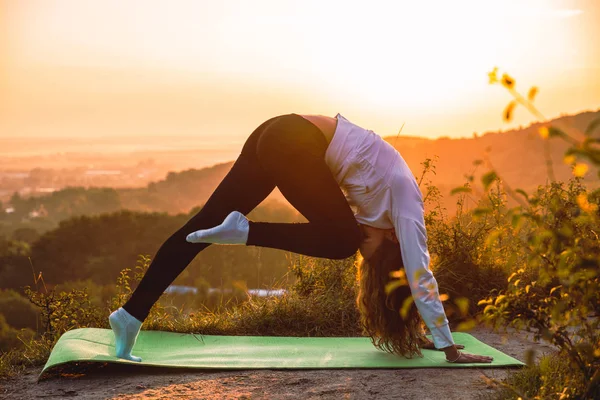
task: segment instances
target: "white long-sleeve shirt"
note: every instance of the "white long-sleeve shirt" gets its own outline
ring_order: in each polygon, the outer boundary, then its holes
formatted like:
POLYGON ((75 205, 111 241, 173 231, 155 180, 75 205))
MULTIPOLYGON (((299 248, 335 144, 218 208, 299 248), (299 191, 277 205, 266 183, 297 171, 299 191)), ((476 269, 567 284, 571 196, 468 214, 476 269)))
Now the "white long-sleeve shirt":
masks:
POLYGON ((397 150, 375 133, 354 124, 338 113, 336 130, 325 154, 325 160, 336 180, 344 192, 349 203, 355 210, 355 217, 359 223, 383 229, 394 229, 399 242, 405 271, 416 307, 425 323, 431 332, 436 348, 448 347, 454 344, 442 303, 439 297, 437 282, 429 268, 430 258, 427 246, 427 236, 424 219, 424 209, 422 195, 415 178, 405 161, 397 150))

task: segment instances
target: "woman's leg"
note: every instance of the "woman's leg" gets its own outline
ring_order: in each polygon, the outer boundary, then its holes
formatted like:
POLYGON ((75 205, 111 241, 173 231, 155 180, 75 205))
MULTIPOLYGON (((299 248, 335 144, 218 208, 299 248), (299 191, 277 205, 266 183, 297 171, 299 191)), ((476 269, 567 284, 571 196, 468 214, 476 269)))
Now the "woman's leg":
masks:
POLYGON ((311 256, 338 259, 348 258, 357 251, 361 238, 360 228, 346 199, 325 161, 327 142, 322 132, 311 122, 296 114, 291 114, 274 122, 259 138, 257 149, 258 161, 286 198, 310 222, 293 224, 286 223, 250 222, 247 245, 277 248, 311 256))
POLYGON ((317 127, 299 115, 290 114, 270 119, 257 128, 246 142, 240 155, 227 175, 200 211, 161 246, 140 283, 130 298, 122 307, 111 314, 109 321, 116 337, 116 356, 140 362, 141 358, 130 355, 139 331, 152 306, 171 283, 185 268, 199 252, 210 245, 209 243, 191 243, 186 241, 187 234, 219 225, 232 210, 246 214, 256 207, 277 185, 288 201, 308 219, 309 223, 297 224, 250 222, 247 244, 282 249, 313 256, 335 258, 344 258, 356 253, 360 240, 360 229, 344 196, 324 161, 327 145, 324 135, 317 127))
POLYGON ((209 229, 202 229, 192 233, 188 239, 192 242, 201 243, 245 244, 286 250, 305 255, 337 259, 347 258, 357 251, 361 237, 359 226, 342 192, 325 162, 327 143, 323 133, 313 124, 297 114, 291 114, 278 119, 260 135, 256 149, 258 161, 290 203, 308 219, 309 223, 292 224, 288 223, 273 223, 249 221, 239 213, 232 213, 219 225, 209 229))
POLYGON ((213 227, 220 224, 231 211, 236 210, 244 214, 248 213, 267 197, 275 187, 275 183, 271 179, 262 169, 257 160, 256 151, 258 140, 265 129, 280 117, 274 117, 261 124, 248 138, 239 156, 229 172, 213 193, 199 212, 162 244, 141 281, 129 299, 122 307, 130 314, 140 321, 144 321, 153 305, 165 290, 186 267, 198 253, 210 245, 209 243, 190 243, 186 241, 186 236, 193 231, 213 227))

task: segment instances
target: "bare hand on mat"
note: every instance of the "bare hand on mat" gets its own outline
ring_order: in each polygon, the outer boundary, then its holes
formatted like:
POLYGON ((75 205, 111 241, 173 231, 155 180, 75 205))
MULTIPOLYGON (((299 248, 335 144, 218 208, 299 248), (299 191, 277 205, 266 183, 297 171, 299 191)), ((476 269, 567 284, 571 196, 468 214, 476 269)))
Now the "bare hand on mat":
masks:
MULTIPOLYGON (((460 349, 464 349, 464 345, 456 344, 450 347, 438 350, 446 352, 446 360, 453 363, 489 363, 493 361, 493 357, 485 356, 481 356, 463 352, 457 351, 460 349)), ((434 350, 436 349, 433 342, 429 339, 425 338, 421 346, 419 346, 423 349, 429 349, 434 350)))
POLYGON ((442 349, 446 355, 446 361, 453 363, 490 363, 493 361, 493 357, 476 355, 464 352, 459 351, 457 345, 451 345, 453 346, 446 347, 442 349))
POLYGON ((490 363, 493 361, 493 357, 476 355, 468 353, 463 352, 459 352, 458 358, 449 360, 447 356, 447 361, 455 363, 490 363))
MULTIPOLYGON (((437 349, 432 341, 426 338, 425 338, 421 345, 419 346, 423 349, 426 349, 444 351, 441 349, 437 349)), ((458 344, 455 345, 457 349, 464 349, 464 345, 458 344)))

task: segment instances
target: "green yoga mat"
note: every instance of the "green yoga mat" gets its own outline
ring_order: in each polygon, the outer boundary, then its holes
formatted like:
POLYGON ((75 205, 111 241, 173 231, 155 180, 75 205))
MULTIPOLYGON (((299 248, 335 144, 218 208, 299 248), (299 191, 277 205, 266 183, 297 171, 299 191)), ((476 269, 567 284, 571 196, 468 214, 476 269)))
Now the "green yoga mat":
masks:
POLYGON ((76 361, 121 363, 151 366, 186 368, 225 369, 311 369, 334 368, 371 368, 478 367, 523 366, 523 363, 478 340, 469 334, 458 332, 453 333, 455 343, 464 345, 467 352, 494 357, 494 361, 489 364, 455 364, 446 362, 444 352, 432 350, 423 350, 423 358, 417 357, 409 359, 377 350, 367 337, 284 337, 262 336, 217 336, 157 331, 141 331, 132 352, 143 359, 141 363, 116 358, 114 335, 110 329, 82 328, 65 332, 56 343, 40 375, 55 366, 76 361))

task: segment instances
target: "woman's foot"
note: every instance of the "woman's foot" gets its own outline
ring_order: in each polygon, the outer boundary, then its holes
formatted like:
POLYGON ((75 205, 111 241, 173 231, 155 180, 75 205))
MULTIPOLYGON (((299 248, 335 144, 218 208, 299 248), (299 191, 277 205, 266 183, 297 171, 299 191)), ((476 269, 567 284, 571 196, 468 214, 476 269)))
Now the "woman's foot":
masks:
POLYGON ((203 243, 226 244, 246 244, 247 242, 249 229, 249 221, 243 214, 237 211, 232 211, 221 224, 215 227, 196 231, 187 235, 186 240, 191 243, 203 243))
POLYGON ((142 358, 131 355, 131 351, 135 343, 141 327, 142 323, 130 314, 124 309, 121 307, 109 315, 109 322, 115 336, 116 357, 137 362, 141 362, 142 358))

